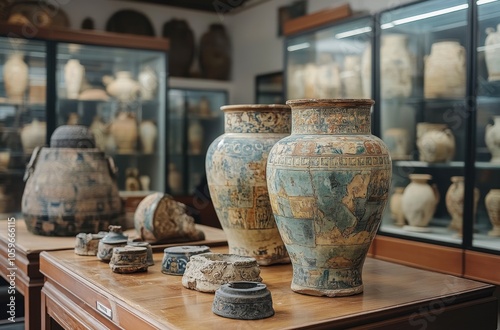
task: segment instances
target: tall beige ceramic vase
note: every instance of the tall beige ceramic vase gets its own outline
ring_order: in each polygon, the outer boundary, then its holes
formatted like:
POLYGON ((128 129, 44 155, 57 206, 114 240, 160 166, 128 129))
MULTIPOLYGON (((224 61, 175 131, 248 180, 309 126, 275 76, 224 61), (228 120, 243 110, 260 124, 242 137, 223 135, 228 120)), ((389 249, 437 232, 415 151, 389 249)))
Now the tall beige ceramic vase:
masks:
POLYGON ((285 105, 231 105, 220 108, 224 111, 225 121, 225 133, 212 142, 207 152, 206 161, 207 180, 212 200, 223 229, 227 236, 230 253, 254 257, 260 265, 265 265, 290 262, 287 252, 279 233, 272 212, 269 200, 266 181, 266 164, 269 152, 276 142, 290 133, 290 108, 285 105))
POLYGON ((387 202, 391 179, 391 161, 388 149, 382 141, 371 134, 370 111, 373 101, 368 99, 300 99, 286 101, 292 107, 292 134, 276 143, 269 155, 267 167, 267 181, 270 200, 279 231, 289 253, 293 268, 292 290, 304 294, 333 297, 357 294, 363 292, 362 270, 367 252, 380 224, 381 218, 387 202))
MULTIPOLYGON (((452 176, 451 181, 452 183, 448 189, 445 197, 445 201, 448 212, 452 218, 449 228, 457 231, 462 234, 463 224, 464 198, 465 185, 464 187, 464 176, 452 176)), ((475 215, 480 195, 479 189, 475 188, 474 191, 474 217, 475 215)))
POLYGON ((437 204, 439 200, 439 195, 436 187, 428 184, 428 181, 432 179, 432 176, 427 174, 410 174, 409 177, 411 181, 404 190, 401 202, 402 204, 403 213, 409 225, 402 227, 407 230, 417 232, 430 232, 428 225, 432 219, 436 209, 437 204))
POLYGON ((500 189, 491 189, 485 197, 485 204, 490 221, 493 227, 493 229, 488 232, 488 236, 500 237, 500 189))

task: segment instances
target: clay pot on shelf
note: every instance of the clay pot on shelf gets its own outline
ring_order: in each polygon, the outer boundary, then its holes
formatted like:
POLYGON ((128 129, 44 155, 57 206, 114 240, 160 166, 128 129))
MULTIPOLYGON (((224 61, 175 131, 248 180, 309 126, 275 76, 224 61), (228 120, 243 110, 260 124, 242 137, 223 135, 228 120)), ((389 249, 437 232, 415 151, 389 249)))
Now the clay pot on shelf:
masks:
POLYGON ((46 122, 37 120, 35 117, 32 122, 23 126, 20 133, 23 150, 25 154, 31 154, 37 146, 43 146, 46 141, 46 122))
POLYGON ((395 225, 400 226, 404 226, 406 222, 405 221, 404 213, 402 207, 402 198, 404 190, 404 187, 396 187, 393 193, 390 198, 389 207, 390 205, 391 218, 395 221, 395 225))
POLYGON ((383 139, 389 149, 391 156, 392 160, 408 160, 410 153, 410 138, 409 134, 407 130, 402 128, 391 128, 384 131, 383 135, 383 139))
POLYGON ((432 219, 439 201, 439 194, 436 187, 428 184, 428 181, 432 179, 432 176, 427 174, 410 174, 409 177, 411 181, 404 190, 402 197, 401 204, 404 216, 409 224, 403 227, 406 230, 418 232, 429 232, 428 224, 432 219))
POLYGON ((200 122, 201 121, 196 120, 192 120, 189 125, 187 133, 188 137, 189 153, 193 155, 199 155, 203 152, 204 136, 204 131, 203 127, 200 122))
POLYGON ((496 30, 490 27, 486 29, 487 36, 485 40, 485 57, 486 65, 488 73, 488 81, 495 81, 500 80, 500 24, 498 24, 496 30))
POLYGON ((419 152, 420 160, 431 163, 449 162, 453 159, 455 152, 455 139, 451 130, 447 128, 446 124, 418 123, 417 126, 417 147, 419 152))
POLYGON ((490 221, 493 226, 492 230, 489 231, 487 235, 495 237, 500 237, 500 189, 491 189, 485 197, 485 204, 490 221))
MULTIPOLYGON (((452 176, 451 181, 452 183, 448 189, 445 197, 446 207, 452 219, 450 225, 449 223, 449 228, 458 231, 461 235, 463 226, 464 197, 464 176, 452 176)), ((480 191, 476 187, 474 190, 474 219, 476 212, 477 208, 477 204, 479 200, 480 196, 480 191)))
POLYGON ((21 103, 23 99, 26 90, 28 86, 28 65, 24 61, 24 54, 16 52, 10 55, 3 67, 3 78, 5 86, 5 89, 9 102, 16 103, 21 103))
POLYGON ((103 82, 106 86, 106 90, 111 96, 115 97, 118 101, 126 103, 127 102, 131 102, 136 100, 140 90, 140 86, 138 82, 133 79, 131 72, 127 71, 120 71, 116 73, 116 78, 114 79, 110 76, 103 76, 103 82))
POLYGON ((96 148, 91 133, 83 126, 60 126, 54 132, 51 138, 51 147, 36 148, 27 166, 26 173, 27 180, 22 198, 22 211, 28 230, 34 234, 48 236, 74 236, 81 232, 96 233, 107 228, 110 224, 119 225, 124 221, 124 216, 115 176, 116 172, 112 159, 96 148), (62 138, 72 131, 81 138, 62 138))
POLYGON ((170 190, 173 194, 181 194, 183 190, 183 182, 182 175, 177 168, 174 162, 169 164, 168 178, 168 182, 170 190))
POLYGON ((64 79, 66 91, 66 97, 69 99, 78 99, 83 81, 85 76, 85 70, 84 66, 80 64, 79 60, 75 59, 69 59, 64 68, 64 79))
POLYGON ((211 24, 208 31, 203 34, 200 41, 200 51, 199 58, 201 71, 203 78, 222 80, 229 80, 231 69, 231 49, 230 40, 226 32, 225 27, 221 24, 211 24))
POLYGON ((500 116, 494 116, 493 120, 495 121, 493 125, 489 124, 486 126, 485 141, 486 145, 492 156, 491 162, 500 163, 500 116))
POLYGON ((292 134, 278 141, 269 153, 266 175, 270 201, 277 225, 293 265, 292 290, 304 294, 329 297, 353 295, 363 292, 362 270, 367 252, 380 224, 382 215, 387 202, 390 187, 392 166, 388 149, 380 139, 371 135, 370 112, 373 100, 312 99, 287 100, 292 110, 292 134))
POLYGON ((142 69, 138 76, 138 80, 140 87, 140 94, 142 100, 153 100, 156 95, 159 83, 158 82, 158 78, 156 73, 150 66, 146 66, 146 67, 142 69))
POLYGON ((414 63, 413 56, 408 49, 408 36, 401 34, 383 34, 381 40, 380 56, 381 60, 380 64, 381 78, 381 96, 384 98, 406 98, 411 95, 413 84, 414 63))
POLYGON ((140 123, 139 129, 139 134, 142 147, 142 152, 145 154, 153 154, 155 150, 155 144, 157 139, 158 131, 156 124, 150 120, 145 120, 140 123))
POLYGON ((193 32, 186 20, 173 18, 167 22, 163 26, 162 36, 169 39, 170 44, 169 55, 169 75, 176 77, 189 77, 190 73, 190 69, 195 55, 195 41, 193 32))
POLYGON ((117 153, 122 154, 128 154, 132 153, 136 151, 136 147, 138 135, 138 131, 137 122, 136 118, 134 114, 129 112, 120 112, 117 116, 112 122, 110 128, 110 133, 114 140, 117 149, 117 153))
POLYGON ((223 106, 225 121, 225 133, 214 140, 207 151, 206 160, 207 181, 213 203, 222 227, 227 237, 230 253, 254 257, 260 265, 266 265, 290 262, 289 258, 273 217, 268 194, 265 174, 267 158, 270 150, 277 141, 290 134, 290 108, 285 105, 263 105, 239 105, 223 106))
POLYGON ((466 57, 465 48, 456 41, 440 41, 432 44, 430 55, 424 58, 425 69, 424 70, 424 96, 427 98, 462 98, 465 96, 466 76, 466 57))

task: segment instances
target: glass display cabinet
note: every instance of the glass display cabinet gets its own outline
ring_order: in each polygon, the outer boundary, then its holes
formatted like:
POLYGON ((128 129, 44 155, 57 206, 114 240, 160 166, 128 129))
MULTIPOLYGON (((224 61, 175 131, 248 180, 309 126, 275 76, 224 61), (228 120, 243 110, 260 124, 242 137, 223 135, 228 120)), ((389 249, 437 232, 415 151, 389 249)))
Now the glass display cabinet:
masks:
POLYGON ((195 88, 195 83, 191 86, 175 87, 175 83, 171 85, 168 93, 169 101, 169 124, 168 128, 169 140, 168 186, 171 194, 175 196, 182 196, 193 195, 196 189, 203 190, 206 185, 205 168, 205 158, 208 147, 217 137, 224 133, 224 121, 221 106, 228 104, 228 89, 195 88))
POLYGON ((37 146, 45 144, 46 134, 46 43, 38 40, 29 40, 18 38, 0 37, 0 64, 2 74, 0 78, 0 214, 21 212, 21 199, 24 187, 23 177, 26 163, 29 159, 33 150, 37 146))
POLYGON ((473 1, 459 0, 441 1, 434 0, 416 2, 379 13, 377 19, 375 46, 375 95, 376 99, 374 132, 382 138, 389 148, 393 162, 393 177, 388 206, 374 244, 377 257, 500 284, 500 276, 490 271, 500 260, 500 236, 498 231, 500 172, 498 153, 499 141, 496 129, 500 126, 500 92, 497 67, 500 61, 498 29, 500 6, 498 1, 485 0, 473 1))
POLYGON ((373 20, 372 16, 361 16, 347 19, 324 26, 314 30, 310 30, 294 35, 288 36, 285 41, 285 58, 286 68, 285 73, 286 99, 313 98, 372 98, 371 76, 372 64, 372 42, 373 20))
POLYGON ((0 23, 0 63, 3 73, 0 79, 0 208, 0 212, 20 212, 24 184, 23 180, 24 170, 33 150, 37 146, 48 145, 51 134, 58 126, 66 124, 77 124, 89 126, 95 136, 98 147, 112 157, 118 169, 117 181, 120 190, 148 190, 165 191, 167 174, 165 170, 167 147, 165 132, 167 109, 167 67, 168 39, 92 31, 63 30, 38 28, 27 36, 23 26, 0 23))
POLYGON ((279 71, 281 72, 276 72, 258 75, 256 76, 255 81, 255 104, 285 104, 284 93, 284 85, 283 72, 279 71))
POLYGON ((94 134, 97 147, 113 158, 118 169, 118 184, 120 190, 144 190, 165 191, 165 155, 166 145, 165 141, 166 105, 166 52, 155 49, 134 49, 87 44, 58 42, 56 46, 56 126, 68 124, 87 125, 94 134))

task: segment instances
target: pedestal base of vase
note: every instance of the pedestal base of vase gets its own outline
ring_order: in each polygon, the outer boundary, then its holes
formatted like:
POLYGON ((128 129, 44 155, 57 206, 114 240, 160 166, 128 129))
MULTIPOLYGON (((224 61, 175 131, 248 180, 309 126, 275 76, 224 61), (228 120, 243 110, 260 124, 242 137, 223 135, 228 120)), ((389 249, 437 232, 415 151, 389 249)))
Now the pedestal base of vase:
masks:
POLYGON ((493 227, 493 229, 489 231, 488 232, 488 236, 495 237, 500 237, 500 227, 493 227))
POLYGON ((414 232, 427 233, 433 231, 428 227, 422 227, 406 225, 402 227, 405 230, 414 232))

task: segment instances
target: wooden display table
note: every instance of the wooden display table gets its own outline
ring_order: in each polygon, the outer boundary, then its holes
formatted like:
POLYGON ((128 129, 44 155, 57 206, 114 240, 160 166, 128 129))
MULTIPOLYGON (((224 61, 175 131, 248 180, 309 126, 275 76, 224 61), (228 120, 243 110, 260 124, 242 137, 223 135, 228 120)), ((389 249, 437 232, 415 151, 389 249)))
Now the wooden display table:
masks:
MULTIPOLYGON (((292 265, 275 265, 261 268, 261 275, 272 295, 275 315, 270 318, 250 321, 227 319, 213 314, 211 310, 214 295, 186 289, 181 285, 181 277, 162 274, 160 270, 163 254, 157 252, 154 256, 155 264, 146 273, 124 274, 113 273, 107 264, 99 261, 95 258, 77 256, 71 251, 43 252, 40 256, 41 271, 47 277, 42 292, 42 329, 51 329, 55 321, 67 329, 219 329, 295 329, 299 328, 318 329, 341 329, 345 328, 370 329, 497 329, 497 300, 492 295, 495 287, 491 285, 443 274, 425 271, 370 258, 366 260, 363 274, 365 285, 364 293, 351 297, 333 298, 307 296, 292 292, 290 288, 292 265)), ((227 252, 227 247, 212 248, 212 252, 227 252)))
MULTIPOLYGON (((17 219, 15 229, 15 258, 14 265, 9 264, 8 251, 9 238, 8 240, 7 220, 1 221, 0 238, 0 257, 1 275, 9 282, 8 276, 11 270, 15 273, 16 290, 24 296, 25 320, 25 329, 30 329, 39 330, 41 317, 40 312, 40 291, 43 285, 44 278, 39 269, 39 255, 43 251, 71 250, 72 254, 75 245, 76 237, 51 237, 34 235, 27 230, 24 220, 17 219)), ((203 241, 184 243, 200 245, 203 244, 213 246, 227 244, 227 240, 223 231, 219 229, 201 225, 195 225, 200 229, 204 231, 206 239, 203 241)), ((163 251, 164 248, 173 244, 159 245, 153 247, 153 251, 163 251)), ((131 238, 135 237, 136 233, 133 228, 124 232, 131 238)))

